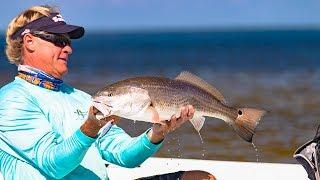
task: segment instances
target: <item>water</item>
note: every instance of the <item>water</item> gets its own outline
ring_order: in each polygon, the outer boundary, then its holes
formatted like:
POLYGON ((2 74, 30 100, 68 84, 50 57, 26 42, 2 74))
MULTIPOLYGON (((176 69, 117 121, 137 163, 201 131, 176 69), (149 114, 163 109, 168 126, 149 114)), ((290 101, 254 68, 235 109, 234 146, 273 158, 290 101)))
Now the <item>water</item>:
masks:
POLYGON ((177 140, 178 148, 178 153, 177 157, 180 158, 182 157, 181 148, 180 140, 178 139, 180 139, 178 136, 177 140))
MULTIPOLYGON (((230 106, 256 107, 265 109, 270 112, 262 119, 257 128, 254 138, 255 145, 259 147, 259 158, 264 162, 295 162, 292 156, 295 149, 309 139, 313 137, 319 122, 320 88, 320 31, 309 31, 246 31, 212 32, 187 32, 117 33, 89 33, 82 39, 73 42, 74 49, 69 64, 69 72, 64 81, 91 94, 110 82, 138 75, 149 75, 164 76, 173 78, 183 70, 187 70, 201 77, 221 91, 230 106)), ((244 161, 256 161, 256 152, 252 150, 252 145, 244 141, 223 121, 207 117, 201 134, 205 140, 205 159, 244 161)), ((175 136, 180 138, 180 149, 184 158, 192 158, 203 159, 203 153, 198 134, 189 122, 169 136, 175 136)), ((0 51, 0 86, 12 80, 15 74, 15 66, 7 63, 3 51, 0 51)), ((146 131, 152 125, 137 121, 132 129, 133 121, 122 120, 118 124, 133 136, 146 131)), ((155 156, 166 157, 176 157, 178 150, 177 143, 163 144, 163 148, 155 156), (171 148, 171 154, 166 150, 171 148)), ((5 40, 0 36, 0 49, 4 48, 5 40)))
POLYGON ((201 135, 200 130, 198 133, 200 138, 202 149, 202 158, 206 157, 205 156, 205 151, 206 153, 205 148, 205 144, 201 135))
POLYGON ((198 132, 200 140, 202 144, 204 143, 203 139, 200 133, 200 131, 198 132))
POLYGON ((136 125, 136 121, 134 119, 133 124, 133 128, 134 132, 137 131, 136 125))
POLYGON ((259 154, 258 149, 254 143, 252 141, 251 145, 252 143, 252 146, 254 149, 256 153, 256 162, 260 162, 260 160, 259 156, 260 158, 259 154))

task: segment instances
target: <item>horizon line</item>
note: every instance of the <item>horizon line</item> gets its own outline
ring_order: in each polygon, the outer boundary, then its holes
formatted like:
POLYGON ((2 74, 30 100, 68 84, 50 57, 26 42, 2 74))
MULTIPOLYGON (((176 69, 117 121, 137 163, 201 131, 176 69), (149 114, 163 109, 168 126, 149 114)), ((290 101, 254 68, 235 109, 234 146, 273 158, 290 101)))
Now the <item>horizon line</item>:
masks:
MULTIPOLYGON (((217 27, 211 26, 213 27, 156 27, 134 28, 85 28, 86 31, 96 32, 117 33, 137 33, 142 32, 140 33, 149 32, 224 32, 245 31, 283 31, 319 31, 320 29, 320 24, 318 25, 305 25, 271 26, 236 26, 232 27, 232 26, 217 27)), ((0 32, 4 32, 7 30, 5 29, 0 29, 0 32)))

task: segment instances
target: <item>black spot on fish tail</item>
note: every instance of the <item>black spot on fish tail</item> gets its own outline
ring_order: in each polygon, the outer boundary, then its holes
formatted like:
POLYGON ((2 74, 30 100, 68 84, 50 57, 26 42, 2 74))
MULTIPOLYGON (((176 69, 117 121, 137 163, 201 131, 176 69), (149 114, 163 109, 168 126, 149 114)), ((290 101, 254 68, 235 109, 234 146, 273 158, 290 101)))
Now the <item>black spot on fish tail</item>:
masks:
POLYGON ((238 111, 238 116, 234 121, 230 122, 230 124, 241 138, 242 138, 248 142, 252 142, 252 139, 255 132, 256 127, 258 124, 261 118, 266 112, 265 110, 262 110, 250 108, 239 108, 238 111))

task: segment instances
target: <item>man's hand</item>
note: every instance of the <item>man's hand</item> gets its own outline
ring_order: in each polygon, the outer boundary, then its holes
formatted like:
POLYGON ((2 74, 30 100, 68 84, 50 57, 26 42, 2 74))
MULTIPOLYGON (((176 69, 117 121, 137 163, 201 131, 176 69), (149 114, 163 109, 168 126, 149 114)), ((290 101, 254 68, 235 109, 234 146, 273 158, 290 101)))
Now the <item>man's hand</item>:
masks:
POLYGON ((160 124, 158 123, 153 124, 153 125, 152 129, 148 132, 148 137, 152 143, 156 144, 162 141, 164 138, 168 133, 173 131, 180 127, 183 123, 193 118, 193 116, 195 112, 195 110, 192 105, 188 105, 181 108, 181 109, 180 117, 178 119, 174 114, 169 121, 167 120, 160 124))
POLYGON ((96 138, 100 129, 106 124, 110 121, 112 123, 114 123, 119 120, 119 117, 115 116, 111 116, 103 118, 99 120, 96 118, 96 114, 100 112, 93 106, 91 108, 90 106, 88 118, 80 128, 81 131, 88 136, 94 138, 96 138))

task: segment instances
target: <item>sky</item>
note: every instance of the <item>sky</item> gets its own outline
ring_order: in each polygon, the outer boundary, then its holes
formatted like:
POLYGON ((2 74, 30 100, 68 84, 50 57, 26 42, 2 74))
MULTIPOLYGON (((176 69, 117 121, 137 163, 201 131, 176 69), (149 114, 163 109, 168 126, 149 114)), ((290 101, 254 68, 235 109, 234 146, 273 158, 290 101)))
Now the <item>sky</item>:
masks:
POLYGON ((58 6, 60 9, 65 20, 70 23, 84 26, 86 29, 97 30, 140 30, 151 29, 155 30, 159 29, 187 29, 242 28, 313 28, 320 29, 320 0, 64 0, 51 1, 11 0, 6 2, 2 1, 3 5, 0 8, 0 30, 5 30, 12 18, 22 11, 33 5, 41 5, 45 4, 58 6))

